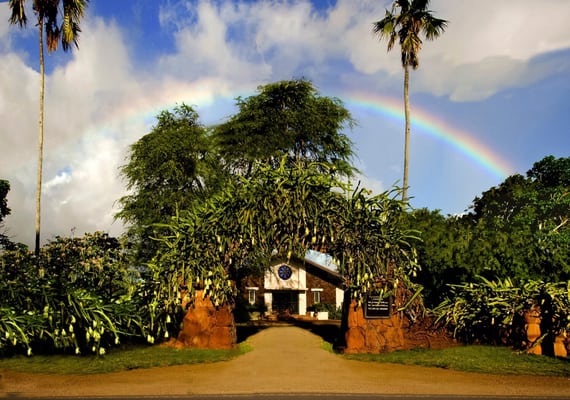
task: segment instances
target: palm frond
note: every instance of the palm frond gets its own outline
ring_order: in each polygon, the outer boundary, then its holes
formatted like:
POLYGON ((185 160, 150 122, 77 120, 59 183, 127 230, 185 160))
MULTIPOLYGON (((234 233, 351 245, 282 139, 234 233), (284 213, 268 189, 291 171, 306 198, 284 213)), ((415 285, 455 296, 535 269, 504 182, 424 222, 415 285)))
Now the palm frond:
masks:
POLYGON ((25 26, 27 22, 27 19, 24 8, 25 0, 9 0, 9 6, 12 13, 8 22, 13 25, 17 24, 21 27, 25 26))
POLYGON ((433 40, 443 33, 447 25, 447 21, 433 17, 432 13, 428 8, 430 0, 395 0, 392 6, 392 11, 386 10, 385 15, 383 19, 373 23, 373 33, 377 34, 380 40, 386 38, 388 41, 388 51, 392 50, 397 38, 401 48, 401 56, 402 66, 410 66, 415 70, 419 65, 419 53, 421 49, 422 43, 420 36, 423 33, 428 40, 433 40))

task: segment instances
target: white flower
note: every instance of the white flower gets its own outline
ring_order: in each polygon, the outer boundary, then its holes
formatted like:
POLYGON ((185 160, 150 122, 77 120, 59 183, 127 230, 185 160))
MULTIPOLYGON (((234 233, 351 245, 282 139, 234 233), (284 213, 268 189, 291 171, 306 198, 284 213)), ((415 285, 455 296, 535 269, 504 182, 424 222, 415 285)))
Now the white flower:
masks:
POLYGON ((105 354, 106 352, 104 348, 102 346, 99 350, 99 355, 101 355, 101 356, 105 354))

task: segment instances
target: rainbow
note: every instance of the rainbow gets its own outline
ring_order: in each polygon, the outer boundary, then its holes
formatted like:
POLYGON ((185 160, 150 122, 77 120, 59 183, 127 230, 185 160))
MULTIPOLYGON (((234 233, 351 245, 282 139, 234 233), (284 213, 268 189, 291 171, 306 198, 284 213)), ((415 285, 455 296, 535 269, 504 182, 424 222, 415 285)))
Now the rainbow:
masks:
MULTIPOLYGON (((443 120, 415 106, 411 106, 412 129, 417 127, 416 131, 423 133, 442 141, 470 159, 498 178, 503 179, 513 173, 515 169, 510 163, 502 158, 488 147, 476 139, 473 134, 466 132, 454 127, 443 120)), ((403 101, 392 98, 360 93, 352 93, 347 96, 345 102, 348 109, 352 106, 399 121, 405 121, 403 101)))
MULTIPOLYGON (((198 106, 198 112, 203 108, 212 107, 217 101, 234 99, 238 94, 244 96, 254 95, 254 91, 249 87, 232 88, 221 85, 214 80, 205 79, 191 84, 181 84, 177 82, 169 82, 164 85, 158 96, 154 95, 149 98, 140 98, 135 101, 131 100, 127 108, 120 107, 106 120, 124 119, 126 115, 130 119, 143 118, 147 121, 155 117, 159 111, 170 108, 176 104, 183 103, 198 106)), ((413 133, 426 134, 445 143, 477 164, 497 178, 503 179, 513 173, 515 169, 508 161, 502 158, 487 146, 476 139, 474 135, 454 127, 443 120, 417 107, 412 104, 412 123, 413 133)), ((356 92, 345 92, 338 95, 348 109, 354 107, 401 122, 404 122, 403 102, 395 98, 356 92)))

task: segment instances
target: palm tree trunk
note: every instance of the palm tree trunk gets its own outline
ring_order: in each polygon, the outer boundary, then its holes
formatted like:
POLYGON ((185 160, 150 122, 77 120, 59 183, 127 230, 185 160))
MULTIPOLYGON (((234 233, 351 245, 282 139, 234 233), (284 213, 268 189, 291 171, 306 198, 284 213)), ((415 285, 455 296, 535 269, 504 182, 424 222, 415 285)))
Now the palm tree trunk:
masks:
POLYGON ((407 191, 408 193, 408 181, 409 159, 410 126, 410 118, 409 95, 409 67, 406 65, 404 68, 405 72, 404 77, 404 97, 405 119, 405 138, 404 161, 404 169, 403 186, 402 199, 405 203, 408 198, 407 191))
POLYGON ((38 158, 37 175, 36 196, 35 235, 35 255, 39 257, 40 245, 41 208, 42 166, 43 168, 43 134, 44 112, 44 101, 45 79, 44 59, 43 38, 43 19, 39 19, 39 39, 40 73, 40 85, 39 108, 39 123, 38 146, 38 158))

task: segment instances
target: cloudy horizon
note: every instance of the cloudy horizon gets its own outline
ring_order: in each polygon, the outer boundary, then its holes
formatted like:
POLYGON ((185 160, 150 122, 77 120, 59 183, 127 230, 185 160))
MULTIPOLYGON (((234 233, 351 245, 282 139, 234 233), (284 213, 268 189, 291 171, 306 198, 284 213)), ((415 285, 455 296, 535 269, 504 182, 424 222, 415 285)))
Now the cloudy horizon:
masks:
MULTIPOLYGON (((117 169, 126 162, 128 147, 150 131, 157 113, 183 102, 196 108, 204 125, 218 124, 235 112, 234 97, 253 95, 258 85, 300 77, 311 80, 323 96, 340 97, 359 124, 347 134, 353 140, 363 184, 379 192, 402 180, 404 122, 390 106, 402 105, 403 74, 398 48, 388 54, 385 43, 371 35, 372 22, 381 18, 392 1, 360 0, 231 1, 137 0, 126 2, 91 0, 81 27, 79 49, 67 54, 60 50, 46 57, 46 84, 44 170, 42 204, 42 242, 60 236, 103 230, 117 236, 124 230, 121 221, 114 221, 117 200, 127 192, 117 169)), ((430 6, 436 17, 450 20, 446 32, 435 42, 425 41, 420 56, 420 69, 411 73, 410 87, 413 124, 411 144, 410 191, 412 206, 441 210, 445 214, 462 213, 480 193, 502 182, 508 174, 524 173, 545 156, 570 157, 569 123, 570 75, 570 2, 562 0, 481 0, 468 6, 453 0, 433 0, 430 6), (441 124, 430 128, 428 121, 441 124)), ((0 65, 0 178, 11 182, 8 204, 13 213, 6 219, 7 234, 17 241, 33 245, 37 148, 39 79, 36 30, 32 21, 25 30, 8 25, 8 2, 0 2, 0 65)))

